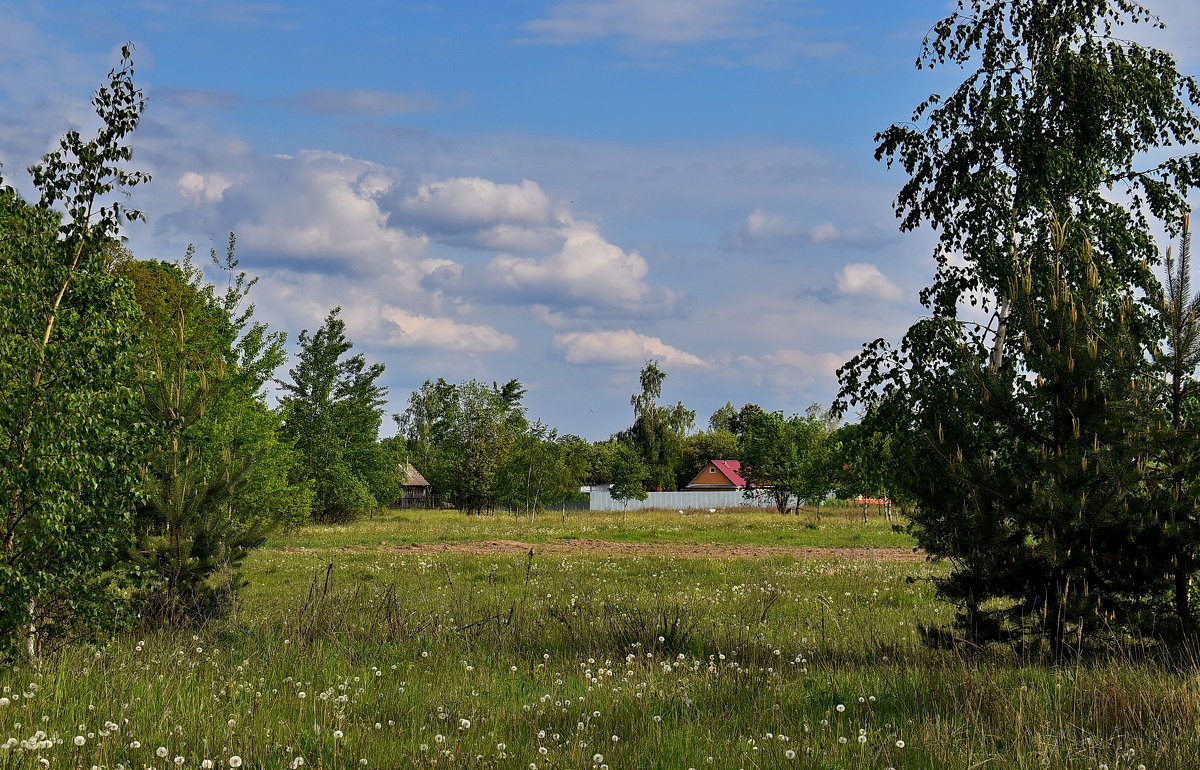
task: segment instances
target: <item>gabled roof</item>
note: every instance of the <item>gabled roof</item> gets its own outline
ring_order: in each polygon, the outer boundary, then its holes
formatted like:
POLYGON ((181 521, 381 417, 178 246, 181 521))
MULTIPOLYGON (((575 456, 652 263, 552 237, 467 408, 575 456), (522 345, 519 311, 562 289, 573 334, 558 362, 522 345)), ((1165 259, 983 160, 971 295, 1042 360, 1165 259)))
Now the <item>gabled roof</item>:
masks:
POLYGON ((747 481, 740 475, 740 466, 741 464, 739 460, 711 460, 712 464, 736 486, 743 487, 747 485, 747 481))
POLYGON ((421 475, 411 463, 407 463, 405 466, 406 480, 403 486, 430 486, 429 482, 421 475))
POLYGON ((686 489, 724 489, 731 486, 739 489, 747 487, 747 481, 740 475, 740 460, 710 460, 699 472, 686 489), (723 479, 718 480, 712 470, 720 473, 723 479))

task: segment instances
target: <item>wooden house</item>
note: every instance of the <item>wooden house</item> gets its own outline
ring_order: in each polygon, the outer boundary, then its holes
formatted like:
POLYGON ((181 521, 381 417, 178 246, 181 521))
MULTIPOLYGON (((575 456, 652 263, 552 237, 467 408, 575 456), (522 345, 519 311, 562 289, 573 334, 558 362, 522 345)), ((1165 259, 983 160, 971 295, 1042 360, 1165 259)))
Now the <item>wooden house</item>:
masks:
POLYGON ((429 483, 411 463, 406 463, 402 470, 405 475, 402 497, 398 502, 399 507, 405 508, 414 507, 431 507, 433 502, 431 487, 429 483))
POLYGON ((740 474, 740 460, 710 460, 685 488, 686 490, 707 491, 739 491, 745 489, 747 482, 740 474))

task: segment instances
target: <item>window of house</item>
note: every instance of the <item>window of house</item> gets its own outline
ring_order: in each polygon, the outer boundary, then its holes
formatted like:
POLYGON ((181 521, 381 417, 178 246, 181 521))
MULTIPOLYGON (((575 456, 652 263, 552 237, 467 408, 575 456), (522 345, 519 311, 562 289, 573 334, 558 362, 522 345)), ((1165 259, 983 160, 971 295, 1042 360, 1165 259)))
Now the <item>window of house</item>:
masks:
POLYGON ((716 471, 716 469, 715 468, 710 466, 708 470, 709 473, 715 473, 716 471))

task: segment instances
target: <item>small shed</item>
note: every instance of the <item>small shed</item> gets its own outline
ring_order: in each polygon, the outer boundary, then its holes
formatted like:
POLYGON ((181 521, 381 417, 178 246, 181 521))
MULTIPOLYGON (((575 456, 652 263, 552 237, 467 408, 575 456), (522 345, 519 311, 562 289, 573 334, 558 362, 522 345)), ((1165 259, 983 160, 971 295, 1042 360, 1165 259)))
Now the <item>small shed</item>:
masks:
POLYGON ((430 507, 433 501, 431 485, 411 463, 406 463, 400 468, 405 475, 402 498, 398 501, 400 507, 404 508, 411 507, 430 507))
POLYGON ((686 490, 709 491, 738 491, 746 489, 747 481, 740 475, 740 460, 710 460, 685 488, 686 490))

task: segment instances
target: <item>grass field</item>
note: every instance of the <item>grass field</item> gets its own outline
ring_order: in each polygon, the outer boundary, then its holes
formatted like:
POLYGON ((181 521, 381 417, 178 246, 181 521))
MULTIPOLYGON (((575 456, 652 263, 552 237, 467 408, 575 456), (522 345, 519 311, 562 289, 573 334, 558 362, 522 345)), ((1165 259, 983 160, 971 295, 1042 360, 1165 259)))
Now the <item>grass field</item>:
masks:
POLYGON ((895 533, 891 525, 871 510, 867 526, 863 524, 860 507, 825 510, 819 522, 812 512, 784 516, 760 508, 731 511, 656 511, 612 512, 548 511, 535 516, 504 514, 468 517, 456 511, 434 510, 395 511, 349 526, 309 526, 278 536, 270 546, 322 548, 387 544, 396 545, 442 542, 477 541, 501 538, 536 544, 568 539, 584 538, 620 542, 643 542, 834 547, 913 547, 911 537, 895 533))
POLYGON ((1140 658, 1118 651, 1056 667, 1016 659, 1006 651, 930 650, 919 641, 918 625, 945 623, 953 611, 934 600, 928 579, 940 569, 923 561, 894 561, 895 551, 862 551, 863 546, 904 549, 912 544, 874 517, 866 526, 848 510, 822 521, 757 512, 685 515, 658 513, 552 515, 530 521, 439 512, 396 513, 344 527, 310 527, 278 537, 249 561, 249 583, 235 617, 202 628, 124 636, 98 646, 74 646, 35 669, 17 668, 0 672, 0 767, 169 768, 223 767, 652 768, 1194 768, 1200 765, 1200 680, 1190 662, 1140 658), (631 543, 856 547, 853 559, 825 551, 822 558, 676 558, 668 546, 662 554, 549 552, 537 546, 575 538, 631 543), (492 548, 494 540, 534 543, 533 551, 492 548), (479 543, 474 551, 439 547, 465 541, 479 543))

